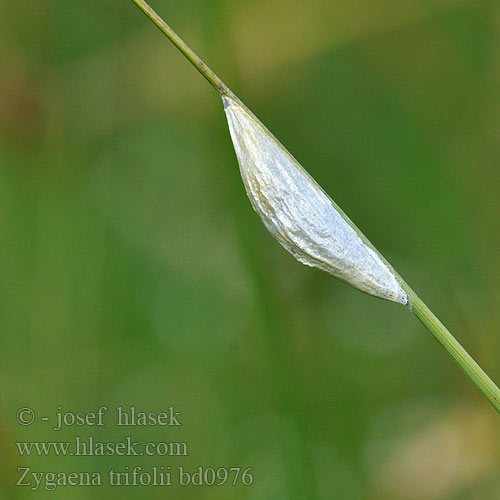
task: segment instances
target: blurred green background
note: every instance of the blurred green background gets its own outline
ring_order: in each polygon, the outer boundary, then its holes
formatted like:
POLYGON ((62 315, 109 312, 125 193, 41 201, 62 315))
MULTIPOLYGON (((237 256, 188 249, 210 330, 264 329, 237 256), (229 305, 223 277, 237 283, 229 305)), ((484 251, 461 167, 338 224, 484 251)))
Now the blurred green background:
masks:
MULTIPOLYGON (((500 493, 500 435, 498 415, 418 322, 404 307, 369 297, 321 273, 300 265, 269 236, 245 197, 219 97, 138 9, 127 0, 3 0, 0 4, 0 328, 0 499, 237 499, 498 500, 500 493), (200 465, 254 467, 254 484, 249 487, 61 487, 51 492, 14 486, 22 466, 37 471, 101 471, 135 465, 195 468, 200 465), (26 428, 16 424, 16 411, 25 405, 52 419, 59 405, 65 411, 95 411, 100 406, 134 405, 145 411, 161 411, 172 405, 182 412, 182 428, 68 428, 57 433, 41 420, 26 428), (189 457, 20 457, 14 442, 72 440, 76 435, 114 442, 130 435, 140 441, 187 441, 189 457)), ((497 381, 500 377, 499 297, 500 7, 497 1, 435 0, 286 1, 282 0, 151 0, 152 5, 251 108, 340 205, 497 381)))

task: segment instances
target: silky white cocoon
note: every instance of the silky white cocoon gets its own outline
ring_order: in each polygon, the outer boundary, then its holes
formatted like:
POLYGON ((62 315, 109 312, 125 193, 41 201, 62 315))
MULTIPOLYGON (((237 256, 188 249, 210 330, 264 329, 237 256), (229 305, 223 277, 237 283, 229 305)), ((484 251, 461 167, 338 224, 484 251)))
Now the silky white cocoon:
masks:
POLYGON ((228 96, 222 96, 230 132, 246 191, 253 207, 267 228, 283 247, 302 263, 322 270, 368 294, 403 304, 407 304, 407 297, 397 280, 394 272, 368 241, 314 180, 253 114, 240 103, 228 96))

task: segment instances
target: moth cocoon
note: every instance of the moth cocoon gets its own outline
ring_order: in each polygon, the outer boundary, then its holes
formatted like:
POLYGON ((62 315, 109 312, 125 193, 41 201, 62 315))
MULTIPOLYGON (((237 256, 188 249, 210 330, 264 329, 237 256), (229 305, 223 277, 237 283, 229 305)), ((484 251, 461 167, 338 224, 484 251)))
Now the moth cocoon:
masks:
POLYGON ((266 227, 282 246, 301 262, 309 266, 318 268, 368 294, 403 304, 407 304, 407 295, 400 285, 394 271, 378 252, 326 193, 267 129, 243 104, 224 94, 223 101, 230 132, 246 191, 252 205, 266 227))

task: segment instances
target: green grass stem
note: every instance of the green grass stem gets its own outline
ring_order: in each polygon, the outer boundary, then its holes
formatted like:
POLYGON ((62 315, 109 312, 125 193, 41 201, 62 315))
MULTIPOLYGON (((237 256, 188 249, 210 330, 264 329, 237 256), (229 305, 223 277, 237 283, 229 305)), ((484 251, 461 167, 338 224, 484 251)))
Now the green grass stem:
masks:
MULTIPOLYGON (((486 397, 494 408, 500 413, 500 390, 463 347, 410 287, 403 280, 402 285, 408 296, 410 308, 416 316, 451 356, 465 373, 486 397)), ((215 89, 222 95, 227 95, 237 99, 235 95, 219 77, 200 59, 159 15, 143 0, 132 0, 144 13, 172 42, 215 89)))

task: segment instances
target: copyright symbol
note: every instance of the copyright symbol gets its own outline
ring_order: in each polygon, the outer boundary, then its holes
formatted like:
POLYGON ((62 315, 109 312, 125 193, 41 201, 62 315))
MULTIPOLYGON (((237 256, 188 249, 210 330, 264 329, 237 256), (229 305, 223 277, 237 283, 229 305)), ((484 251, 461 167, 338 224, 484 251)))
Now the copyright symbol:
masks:
POLYGON ((19 424, 25 426, 31 425, 34 422, 35 418, 35 413, 31 408, 25 407, 18 410, 16 415, 16 419, 19 424))

